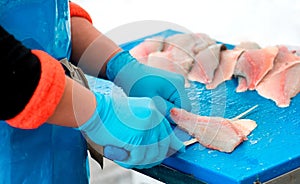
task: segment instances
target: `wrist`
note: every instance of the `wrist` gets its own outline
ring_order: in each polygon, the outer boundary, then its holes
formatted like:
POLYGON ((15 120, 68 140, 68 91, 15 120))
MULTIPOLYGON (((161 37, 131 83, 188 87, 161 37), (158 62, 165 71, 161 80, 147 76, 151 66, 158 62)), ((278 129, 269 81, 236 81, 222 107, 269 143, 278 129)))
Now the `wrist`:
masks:
POLYGON ((90 132, 94 132, 99 130, 103 121, 103 119, 102 118, 106 117, 103 115, 101 115, 106 113, 104 112, 107 108, 106 109, 105 105, 107 102, 107 98, 105 95, 97 93, 94 93, 96 106, 93 113, 89 119, 84 123, 77 128, 77 129, 82 131, 88 135, 89 135, 90 132))
MULTIPOLYGON (((42 124, 47 121, 47 120, 54 112, 62 97, 64 91, 65 85, 65 76, 64 71, 60 63, 55 59, 46 53, 42 51, 37 50, 33 50, 31 53, 37 56, 40 62, 41 70, 40 68, 41 73, 39 78, 38 83, 29 101, 24 108, 19 114, 12 118, 6 121, 7 123, 16 128, 31 129, 39 127, 42 124)), ((30 69, 28 72, 32 72, 30 69)))
POLYGON ((106 73, 107 78, 111 81, 115 81, 114 80, 119 72, 123 67, 129 63, 136 62, 138 61, 127 51, 121 51, 117 53, 107 62, 106 73))
POLYGON ((119 48, 114 51, 112 53, 105 61, 105 63, 101 69, 99 74, 98 77, 101 78, 101 77, 105 79, 108 79, 106 71, 107 69, 107 63, 114 57, 119 53, 123 51, 121 50, 123 49, 119 48))

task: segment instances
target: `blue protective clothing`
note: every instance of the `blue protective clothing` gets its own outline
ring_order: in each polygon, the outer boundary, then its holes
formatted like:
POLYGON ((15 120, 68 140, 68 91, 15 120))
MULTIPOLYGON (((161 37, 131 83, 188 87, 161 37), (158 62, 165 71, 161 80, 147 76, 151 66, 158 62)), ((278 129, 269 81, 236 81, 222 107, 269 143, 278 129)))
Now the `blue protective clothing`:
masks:
POLYGON ((97 107, 92 117, 84 124, 78 128, 92 140, 99 145, 106 146, 112 145, 128 151, 129 157, 121 158, 126 155, 119 154, 117 159, 120 160, 125 159, 122 161, 115 161, 120 165, 127 168, 139 168, 139 169, 152 167, 162 162, 168 155, 169 150, 173 151, 184 151, 184 145, 175 135, 169 123, 161 113, 156 108, 153 102, 150 98, 143 97, 145 98, 128 97, 119 90, 113 90, 110 95, 95 93, 97 103, 97 107))
POLYGON ((147 66, 139 62, 133 57, 132 57, 128 51, 122 51, 117 54, 108 62, 106 74, 111 81, 123 88, 128 96, 137 97, 149 97, 153 99, 157 107, 160 111, 163 114, 171 121, 169 117, 169 113, 171 108, 178 107, 191 111, 191 104, 186 92, 184 86, 185 81, 183 76, 175 73, 147 66))
MULTIPOLYGON (((33 130, 23 130, 14 128, 2 121, 0 123, 0 171, 0 183, 88 183, 87 156, 86 142, 80 131, 70 128, 55 126, 56 125, 45 124, 38 128, 33 130)), ((70 27, 69 6, 67 0, 0 0, 0 23, 6 30, 12 34, 26 46, 32 49, 39 49, 45 51, 57 59, 65 58, 70 56, 71 40, 70 27)))

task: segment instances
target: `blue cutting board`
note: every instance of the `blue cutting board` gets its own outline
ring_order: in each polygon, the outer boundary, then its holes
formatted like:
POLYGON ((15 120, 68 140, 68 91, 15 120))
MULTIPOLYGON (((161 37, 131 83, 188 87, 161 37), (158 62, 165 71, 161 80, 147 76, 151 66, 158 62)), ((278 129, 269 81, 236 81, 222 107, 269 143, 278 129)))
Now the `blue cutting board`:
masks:
MULTIPOLYGON (((224 153, 206 148, 197 143, 187 148, 185 153, 174 155, 163 162, 166 165, 188 174, 191 174, 201 181, 214 184, 217 183, 227 184, 236 183, 252 183, 257 180, 264 182, 290 171, 296 168, 300 167, 300 95, 293 98, 289 108, 278 108, 273 101, 264 98, 258 95, 256 91, 249 91, 241 93, 236 93, 235 91, 237 84, 237 80, 233 79, 220 85, 217 89, 211 90, 206 90, 204 85, 199 83, 193 82, 191 88, 187 89, 188 94, 193 104, 193 112, 202 115, 219 116, 231 118, 236 116, 255 105, 260 105, 244 118, 256 120, 258 127, 248 136, 248 140, 239 145, 231 154, 224 153)), ((172 30, 167 30, 162 32, 121 45, 124 50, 129 50, 141 42, 147 37, 160 36, 166 37, 180 32, 172 30)), ((184 141, 190 138, 184 131, 176 131, 177 135, 184 141)), ((227 45, 230 50, 232 45, 227 45)))

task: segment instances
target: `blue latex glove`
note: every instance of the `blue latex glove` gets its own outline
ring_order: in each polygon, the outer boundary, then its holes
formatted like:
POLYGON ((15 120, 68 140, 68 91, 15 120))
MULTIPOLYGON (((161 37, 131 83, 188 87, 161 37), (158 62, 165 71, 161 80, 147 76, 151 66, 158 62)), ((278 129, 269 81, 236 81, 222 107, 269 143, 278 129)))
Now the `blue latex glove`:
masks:
POLYGON ((97 105, 96 110, 91 118, 86 123, 79 127, 80 130, 93 141, 98 144, 104 146, 104 154, 115 158, 115 162, 124 167, 129 168, 137 168, 139 169, 152 167, 162 162, 168 155, 169 149, 174 150, 184 151, 184 145, 175 135, 167 120, 165 118, 156 108, 153 102, 150 98, 140 98, 128 97, 124 94, 120 94, 119 90, 117 94, 112 91, 111 95, 106 95, 95 93, 97 105), (107 151, 108 148, 113 149, 123 148, 128 154, 128 158, 117 158, 124 156, 117 151, 115 155, 107 151))
POLYGON ((128 51, 123 51, 118 53, 108 62, 107 67, 106 74, 109 80, 114 82, 118 86, 122 87, 128 96, 137 97, 149 97, 153 99, 157 107, 163 115, 164 114, 168 119, 170 109, 174 107, 174 106, 185 109, 190 112, 191 108, 191 105, 186 93, 184 86, 185 81, 183 76, 175 73, 147 66, 143 64, 138 62, 135 58, 132 57, 128 51))
POLYGON ((129 153, 125 150, 119 147, 114 146, 110 145, 104 147, 104 156, 109 159, 111 160, 118 161, 123 161, 127 159, 128 159, 129 155, 129 153))

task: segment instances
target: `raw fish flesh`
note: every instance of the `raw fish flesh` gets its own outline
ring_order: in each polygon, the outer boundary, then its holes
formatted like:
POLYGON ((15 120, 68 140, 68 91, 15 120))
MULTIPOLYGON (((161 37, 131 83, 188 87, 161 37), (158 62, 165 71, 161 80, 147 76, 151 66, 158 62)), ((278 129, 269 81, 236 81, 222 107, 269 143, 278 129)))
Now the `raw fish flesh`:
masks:
POLYGON ((243 78, 240 85, 242 85, 243 86, 238 86, 237 91, 237 92, 241 92, 247 90, 247 89, 252 90, 256 89, 255 88, 267 73, 271 70, 273 66, 273 62, 278 52, 278 48, 274 46, 270 47, 268 47, 261 49, 256 49, 246 50, 241 56, 238 60, 234 71, 234 75, 243 78))
POLYGON ((219 63, 220 49, 226 47, 217 43, 206 34, 197 33, 195 34, 176 34, 172 36, 168 37, 164 39, 160 38, 147 39, 143 42, 132 49, 130 52, 133 56, 141 62, 148 65, 162 69, 178 73, 183 75, 186 79, 186 85, 188 82, 188 80, 197 81, 203 83, 207 83, 212 81, 213 76, 216 69, 219 63))
POLYGON ((165 39, 165 44, 164 51, 168 51, 173 50, 175 55, 173 56, 178 57, 178 53, 177 52, 178 50, 184 52, 189 55, 191 55, 191 56, 208 47, 208 46, 216 43, 215 40, 211 39, 208 35, 201 33, 191 33, 187 34, 176 34, 165 39))
POLYGON ((236 92, 243 92, 247 91, 248 87, 246 78, 239 76, 238 79, 238 85, 236 89, 236 92))
POLYGON ((285 107, 289 106, 291 98, 297 95, 300 91, 300 77, 298 77, 300 72, 300 57, 295 55, 284 46, 279 46, 279 52, 274 62, 274 66, 272 70, 268 73, 256 88, 257 92, 262 96, 275 102, 277 106, 281 107, 285 107))
POLYGON ((226 48, 224 45, 220 44, 214 44, 209 46, 203 50, 199 51, 194 57, 195 62, 191 70, 188 75, 188 79, 192 81, 196 81, 205 84, 211 83, 213 79, 215 71, 219 65, 220 55, 221 50, 225 50, 226 48))
POLYGON ((238 45, 236 45, 234 49, 236 50, 239 49, 247 50, 256 49, 261 49, 261 47, 255 42, 245 41, 247 42, 242 42, 238 45))
POLYGON ((166 38, 162 37, 155 37, 147 39, 129 51, 131 54, 141 62, 147 65, 183 75, 185 79, 185 87, 190 87, 190 82, 195 81, 204 84, 208 90, 214 89, 223 82, 236 77, 238 81, 238 85, 235 92, 243 92, 249 90, 256 90, 262 96, 275 102, 278 107, 286 107, 290 105, 290 100, 300 92, 300 78, 294 76, 298 76, 299 70, 300 46, 272 46, 261 48, 257 43, 248 41, 242 42, 232 50, 227 50, 223 44, 218 44, 215 40, 210 38, 207 34, 197 33, 183 33, 173 35, 166 38))
POLYGON ((248 136, 257 126, 256 122, 252 120, 248 119, 239 119, 237 120, 230 120, 230 121, 234 126, 236 128, 245 136, 248 136))
POLYGON ((145 64, 147 63, 148 57, 149 54, 154 52, 161 51, 163 48, 163 42, 164 38, 160 37, 156 37, 152 38, 146 39, 144 41, 137 46, 133 48, 130 50, 130 54, 134 57, 140 62, 144 63, 145 64))
POLYGON ((212 82, 206 85, 206 88, 209 89, 213 89, 223 82, 232 78, 235 66, 238 59, 244 51, 245 50, 239 49, 237 50, 227 50, 221 51, 220 62, 215 72, 212 82))
POLYGON ((186 131, 197 139, 199 143, 206 147, 224 152, 230 153, 241 143, 247 139, 247 135, 257 126, 255 121, 247 119, 232 120, 219 117, 213 117, 201 116, 193 114, 182 109, 172 108, 170 114, 173 121, 182 129, 186 131))
POLYGON ((147 65, 169 71, 177 73, 183 75, 185 79, 185 87, 189 87, 190 85, 189 81, 187 79, 187 72, 192 64, 193 61, 192 58, 188 57, 185 58, 185 60, 176 61, 172 61, 172 56, 170 56, 170 52, 155 52, 150 54, 149 54, 148 58, 147 65))

